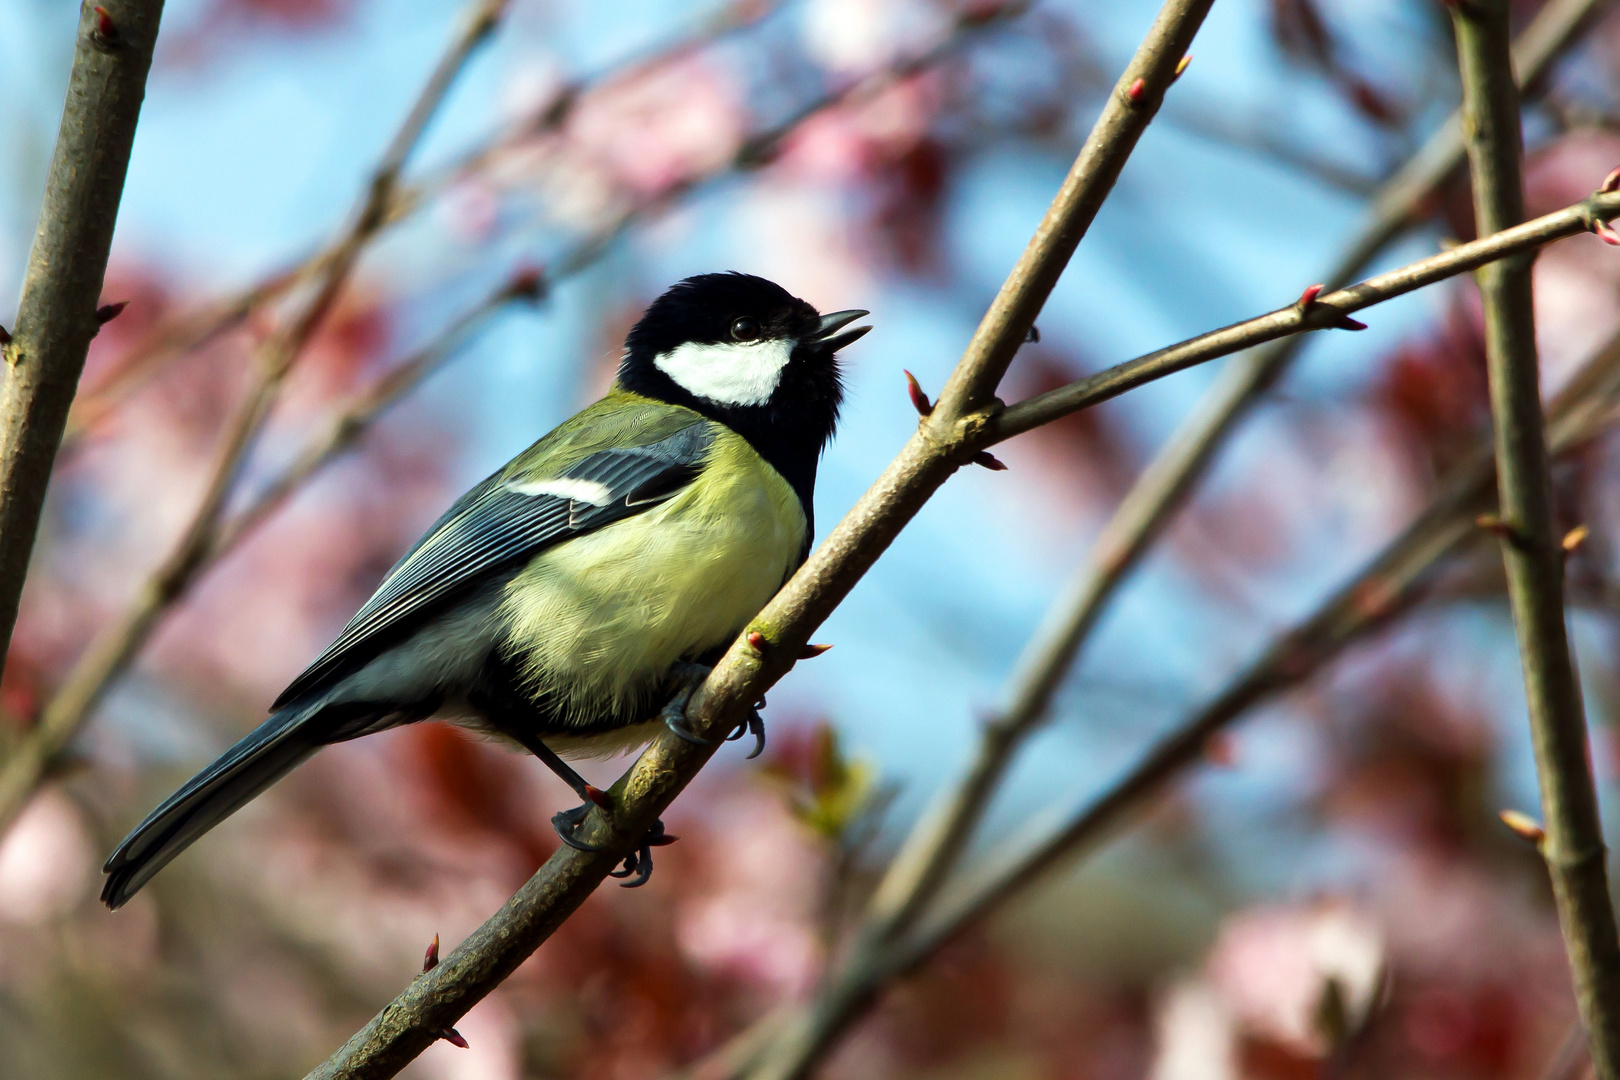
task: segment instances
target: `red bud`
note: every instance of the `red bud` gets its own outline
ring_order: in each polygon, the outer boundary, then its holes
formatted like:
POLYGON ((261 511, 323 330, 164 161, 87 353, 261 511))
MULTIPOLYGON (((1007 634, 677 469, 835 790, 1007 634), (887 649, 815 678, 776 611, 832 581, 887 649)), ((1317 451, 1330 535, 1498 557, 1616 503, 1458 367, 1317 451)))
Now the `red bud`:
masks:
POLYGON ((1006 471, 1009 467, 986 451, 979 451, 972 459, 973 463, 992 471, 1006 471))
POLYGON ((1607 175, 1597 190, 1601 194, 1611 193, 1620 190, 1620 168, 1616 168, 1607 175))
POLYGON ((933 405, 921 388, 917 380, 909 370, 905 370, 904 374, 907 380, 908 388, 908 393, 917 412, 922 416, 929 416, 933 409, 933 405))
POLYGON ((802 660, 812 659, 820 656, 833 647, 831 644, 807 644, 799 653, 797 659, 802 660))
POLYGON ((130 301, 126 300, 100 306, 96 309, 95 316, 98 324, 104 325, 119 316, 128 305, 130 301))
POLYGON ((1545 837, 1544 828, 1530 816, 1514 809, 1505 809, 1500 812, 1499 817, 1508 828, 1523 839, 1539 844, 1545 837))
POLYGON ((762 654, 766 652, 769 647, 769 643, 763 634, 756 631, 751 631, 746 634, 745 639, 746 643, 755 651, 762 654))
POLYGON ((429 972, 439 964, 439 955, 440 941, 439 936, 436 932, 424 956, 422 968, 423 973, 429 972))
POLYGON ((585 788, 586 797, 597 806, 605 810, 611 809, 612 805, 611 797, 604 791, 592 785, 587 784, 585 788))
POLYGON ((440 1030, 439 1038, 461 1049, 469 1049, 469 1044, 461 1034, 454 1028, 448 1028, 440 1030))
POLYGON ((109 48, 116 46, 120 40, 118 30, 106 8, 97 6, 92 9, 97 17, 97 26, 93 33, 98 45, 109 48))
POLYGON ((536 266, 526 266, 516 272, 507 286, 508 293, 515 298, 520 298, 536 301, 543 299, 548 291, 544 269, 536 266))
POLYGON ((1132 104, 1140 104, 1145 97, 1146 87, 1144 79, 1138 77, 1129 87, 1126 92, 1126 96, 1132 104))

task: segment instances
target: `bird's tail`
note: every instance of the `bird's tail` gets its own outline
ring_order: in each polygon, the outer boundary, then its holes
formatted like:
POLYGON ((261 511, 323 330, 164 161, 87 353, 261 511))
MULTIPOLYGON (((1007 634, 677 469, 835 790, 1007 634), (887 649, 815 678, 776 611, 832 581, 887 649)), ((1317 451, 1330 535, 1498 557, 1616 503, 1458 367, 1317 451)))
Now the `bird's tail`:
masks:
POLYGON ((332 740, 320 736, 310 722, 320 707, 300 704, 278 711, 156 808, 116 847, 103 868, 108 877, 100 897, 112 910, 120 907, 165 865, 216 824, 225 819, 332 740))

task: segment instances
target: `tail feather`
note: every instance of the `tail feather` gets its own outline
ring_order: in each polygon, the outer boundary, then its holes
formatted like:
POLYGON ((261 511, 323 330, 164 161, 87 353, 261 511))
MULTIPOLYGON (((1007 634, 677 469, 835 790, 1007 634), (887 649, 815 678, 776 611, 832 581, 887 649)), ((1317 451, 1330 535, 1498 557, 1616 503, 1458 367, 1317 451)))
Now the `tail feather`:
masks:
POLYGON ((155 809, 122 842, 109 857, 103 869, 108 875, 100 899, 115 910, 138 891, 150 878, 198 838, 292 770, 331 739, 318 736, 309 721, 317 709, 294 706, 274 714, 155 809))

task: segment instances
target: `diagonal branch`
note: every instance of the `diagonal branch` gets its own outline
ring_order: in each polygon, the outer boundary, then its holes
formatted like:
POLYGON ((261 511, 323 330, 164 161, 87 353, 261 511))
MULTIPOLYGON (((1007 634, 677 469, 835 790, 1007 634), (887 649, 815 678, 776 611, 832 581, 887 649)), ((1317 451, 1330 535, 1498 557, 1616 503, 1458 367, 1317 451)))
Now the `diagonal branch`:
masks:
MULTIPOLYGON (((688 719, 700 736, 725 732, 738 715, 791 667, 793 656, 920 506, 963 463, 969 434, 982 432, 995 385, 1137 140, 1159 106, 1178 64, 1213 0, 1169 0, 1108 102, 1041 226, 980 327, 940 402, 889 469, 749 628, 764 648, 735 644, 688 706, 688 719)), ((588 840, 604 847, 589 853, 569 847, 554 855, 507 904, 434 969, 423 975, 311 1076, 352 1078, 392 1076, 519 965, 597 886, 714 751, 671 736, 657 739, 610 792, 618 812, 593 811, 585 825, 588 840)))
POLYGON ((263 345, 253 386, 228 419, 203 496, 186 529, 166 559, 141 588, 123 617, 99 631, 47 707, 35 728, 0 767, 0 829, 15 816, 45 772, 101 698, 114 675, 126 666, 166 609, 188 585, 212 547, 236 473, 262 428, 287 373, 338 297, 363 247, 381 224, 403 165, 455 78, 477 46, 489 37, 502 15, 507 0, 474 0, 466 19, 382 157, 340 245, 296 313, 263 345))
POLYGON ((99 297, 162 11, 162 0, 106 0, 105 7, 80 6, 75 51, 60 127, 21 296, 14 336, 0 330, 4 372, 0 379, 0 666, 8 649, 53 465, 90 342, 100 327, 99 297))
MULTIPOLYGON (((1540 847, 1547 864, 1593 1066, 1601 1080, 1620 1078, 1620 944, 1605 866, 1606 853, 1590 761, 1583 702, 1567 636, 1562 548, 1556 526, 1542 417, 1531 276, 1534 255, 1529 253, 1482 268, 1477 278, 1484 309, 1486 357, 1494 429, 1500 507, 1498 522, 1509 597, 1517 630, 1546 832, 1540 847)), ((1452 7, 1464 93, 1465 124, 1477 227, 1487 233, 1517 224, 1524 218, 1519 100, 1508 45, 1508 0, 1466 0, 1452 7)))

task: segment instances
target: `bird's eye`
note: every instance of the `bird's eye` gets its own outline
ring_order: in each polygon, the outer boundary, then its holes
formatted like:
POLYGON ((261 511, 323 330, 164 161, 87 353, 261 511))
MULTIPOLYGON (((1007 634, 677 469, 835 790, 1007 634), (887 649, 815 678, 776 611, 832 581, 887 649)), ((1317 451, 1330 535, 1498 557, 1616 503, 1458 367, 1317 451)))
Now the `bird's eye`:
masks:
POLYGON ((754 341, 761 336, 761 329, 757 320, 750 317, 739 317, 731 325, 730 331, 733 340, 740 342, 754 341))

